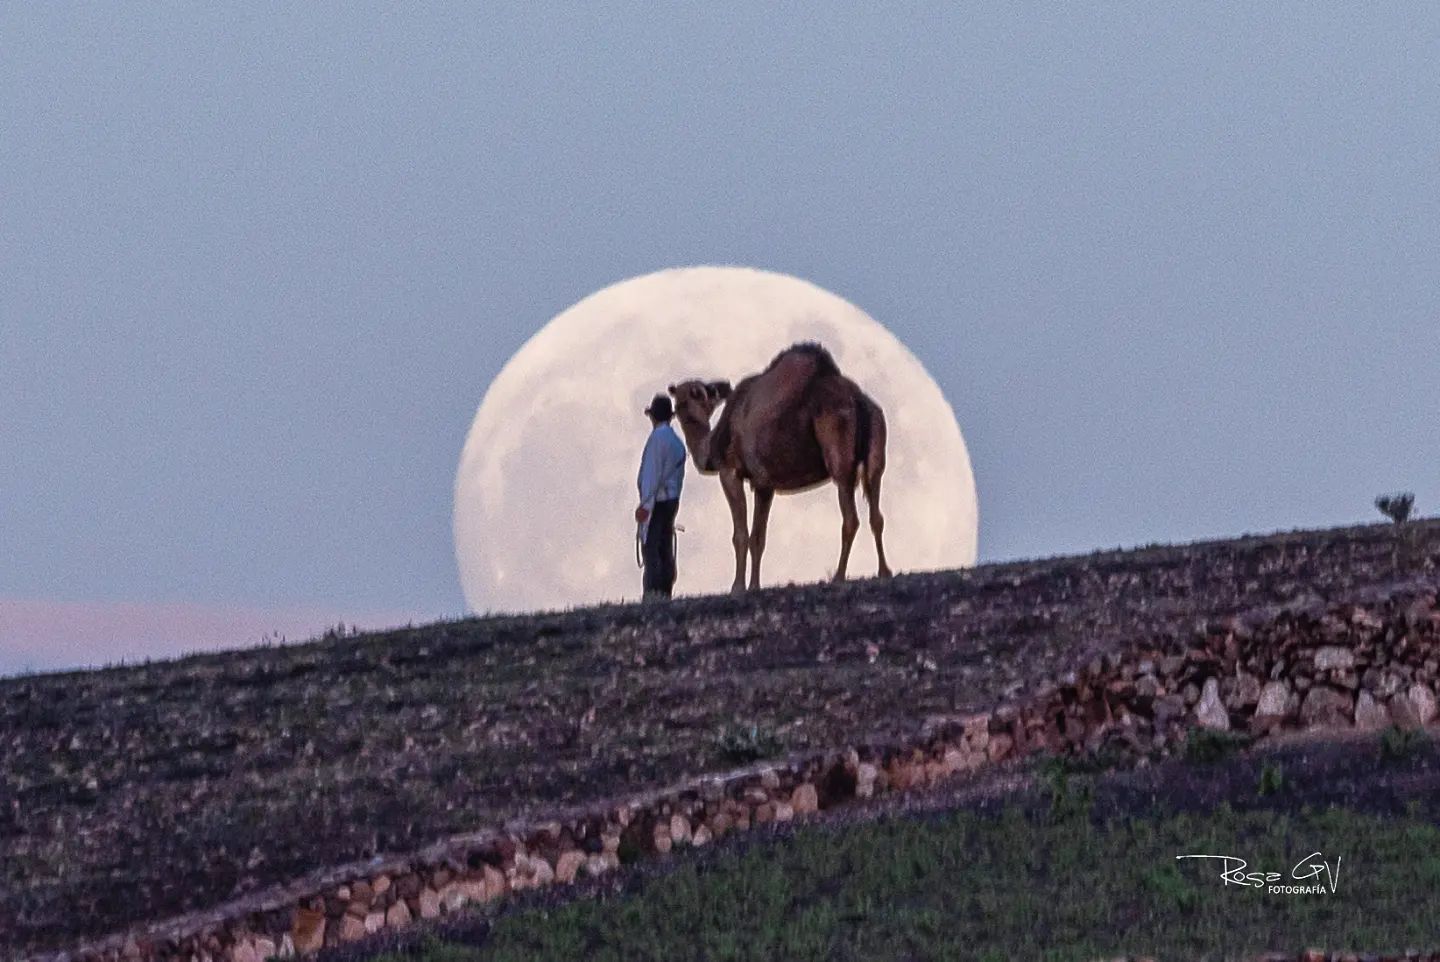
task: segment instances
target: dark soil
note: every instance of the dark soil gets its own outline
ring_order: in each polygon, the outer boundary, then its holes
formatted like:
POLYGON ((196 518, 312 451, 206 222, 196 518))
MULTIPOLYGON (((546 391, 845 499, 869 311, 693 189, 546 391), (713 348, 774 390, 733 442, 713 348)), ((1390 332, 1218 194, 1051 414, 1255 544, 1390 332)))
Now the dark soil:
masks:
POLYGON ((418 848, 440 836, 483 828, 542 810, 648 788, 748 760, 747 753, 825 748, 912 729, 926 716, 988 707, 1106 650, 1189 632, 1198 621, 1256 607, 1324 600, 1440 566, 1440 524, 1417 525, 1420 547, 1401 571, 1389 527, 1371 526, 989 566, 966 571, 767 590, 756 594, 462 621, 287 647, 253 649, 126 668, 0 679, 0 955, 56 948, 128 926, 203 908, 323 866, 418 848))

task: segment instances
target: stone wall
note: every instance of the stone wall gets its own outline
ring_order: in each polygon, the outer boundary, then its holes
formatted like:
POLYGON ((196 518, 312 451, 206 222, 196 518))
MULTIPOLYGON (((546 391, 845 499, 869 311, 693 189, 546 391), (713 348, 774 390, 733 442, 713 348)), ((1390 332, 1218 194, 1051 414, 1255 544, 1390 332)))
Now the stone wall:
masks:
POLYGON ((1197 728, 1263 734, 1279 729, 1417 727, 1436 719, 1440 661, 1440 617, 1434 584, 1409 584, 1370 592, 1346 602, 1260 609, 1202 624, 1164 640, 1145 639, 1098 653, 1062 677, 1042 682, 1024 696, 974 716, 929 718, 908 738, 875 741, 719 774, 622 800, 554 813, 548 819, 452 838, 408 856, 332 868, 229 905, 113 937, 68 953, 37 957, 53 962, 259 962, 272 956, 300 956, 498 899, 507 893, 570 882, 758 826, 804 818, 884 793, 912 791, 1030 754, 1099 755, 1118 764, 1144 764, 1175 752, 1197 728))

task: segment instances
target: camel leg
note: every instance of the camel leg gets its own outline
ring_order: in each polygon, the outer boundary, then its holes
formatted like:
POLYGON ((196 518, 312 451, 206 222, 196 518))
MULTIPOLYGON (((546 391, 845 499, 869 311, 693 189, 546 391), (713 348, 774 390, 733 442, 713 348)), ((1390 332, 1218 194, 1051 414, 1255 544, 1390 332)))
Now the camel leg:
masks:
POLYGON ((858 530, 859 522, 855 504, 856 468, 855 456, 856 426, 853 418, 832 414, 822 414, 815 419, 814 431, 821 450, 827 472, 837 487, 842 517, 842 540, 840 557, 834 576, 835 581, 844 581, 854 536, 858 530))
POLYGON ((755 488, 754 493, 755 499, 753 521, 749 543, 750 569, 750 590, 757 590, 760 586, 760 565, 765 546, 769 512, 773 501, 774 492, 773 488, 755 488))
POLYGON ((865 478, 865 492, 869 507, 869 523, 874 539, 878 560, 878 577, 890 577, 892 572, 888 565, 883 546, 884 519, 879 502, 881 485, 879 476, 871 477, 867 474, 865 478))
POLYGON ((839 561, 833 580, 839 582, 845 579, 849 557, 854 538, 859 528, 859 521, 855 503, 855 488, 853 482, 837 483, 842 519, 842 541, 839 561))
POLYGON ((875 544, 878 562, 878 577, 891 577, 892 572, 887 562, 883 546, 884 518, 880 507, 881 483, 885 468, 887 431, 885 418, 880 408, 867 398, 862 398, 861 402, 868 417, 870 430, 869 449, 865 459, 860 468, 860 478, 869 507, 869 521, 875 544))
POLYGON ((733 472, 727 471, 721 473, 721 484, 732 514, 732 543, 734 547, 736 568, 734 580, 732 584, 732 593, 741 593, 744 589, 744 584, 748 538, 746 526, 746 499, 743 480, 733 472))

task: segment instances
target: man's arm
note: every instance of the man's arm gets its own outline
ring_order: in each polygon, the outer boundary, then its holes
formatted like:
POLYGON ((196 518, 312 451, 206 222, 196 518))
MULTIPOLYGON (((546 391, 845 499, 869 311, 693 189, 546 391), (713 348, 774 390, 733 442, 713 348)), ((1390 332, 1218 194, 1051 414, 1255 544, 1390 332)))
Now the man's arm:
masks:
POLYGON ((638 484, 640 497, 640 506, 647 513, 653 510, 662 476, 662 449, 656 442, 653 434, 646 444, 643 452, 638 484))

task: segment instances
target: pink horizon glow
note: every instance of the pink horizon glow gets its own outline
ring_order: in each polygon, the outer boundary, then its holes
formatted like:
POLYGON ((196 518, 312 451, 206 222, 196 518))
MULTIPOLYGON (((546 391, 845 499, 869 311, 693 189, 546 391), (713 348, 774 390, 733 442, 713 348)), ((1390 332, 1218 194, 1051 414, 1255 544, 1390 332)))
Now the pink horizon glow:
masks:
POLYGON ((364 630, 375 630, 434 620, 412 612, 384 611, 360 612, 321 605, 271 608, 179 602, 76 602, 34 598, 0 598, 0 677, 27 671, 51 671, 175 657, 192 653, 252 647, 263 643, 300 642, 315 638, 340 622, 364 630))

